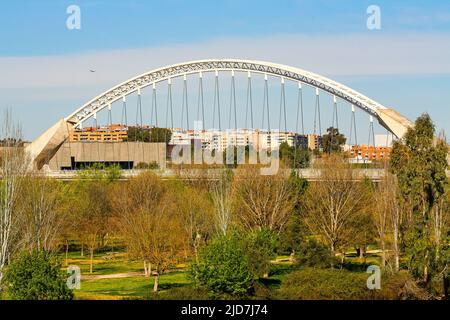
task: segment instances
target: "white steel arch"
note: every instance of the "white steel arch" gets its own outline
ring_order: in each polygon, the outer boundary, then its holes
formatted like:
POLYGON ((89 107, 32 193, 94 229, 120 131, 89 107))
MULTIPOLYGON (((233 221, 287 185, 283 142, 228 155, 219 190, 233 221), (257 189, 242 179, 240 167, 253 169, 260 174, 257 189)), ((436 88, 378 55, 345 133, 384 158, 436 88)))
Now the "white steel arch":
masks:
POLYGON ((72 114, 58 122, 27 147, 28 152, 38 168, 41 168, 46 159, 59 148, 62 143, 66 140, 70 132, 84 121, 116 101, 130 94, 143 88, 168 79, 180 76, 205 72, 228 71, 239 71, 266 74, 296 81, 322 90, 342 99, 359 108, 377 119, 379 123, 398 138, 402 138, 408 128, 412 126, 411 122, 393 109, 388 108, 360 93, 342 84, 325 77, 299 68, 262 61, 234 59, 208 59, 187 62, 171 65, 150 71, 128 80, 106 91, 88 102, 76 110, 72 114))
POLYGON ((128 80, 108 90, 91 100, 64 119, 76 127, 99 111, 116 101, 138 90, 158 82, 164 81, 174 77, 210 71, 247 71, 272 75, 298 81, 303 83, 320 89, 338 97, 352 104, 373 116, 377 118, 380 124, 400 139, 406 131, 406 128, 411 124, 408 120, 393 110, 388 108, 360 93, 342 84, 320 75, 299 68, 262 61, 231 59, 208 59, 181 63, 164 67, 150 71, 128 80), (397 119, 383 119, 388 115, 397 119), (400 128, 394 122, 401 122, 400 128))

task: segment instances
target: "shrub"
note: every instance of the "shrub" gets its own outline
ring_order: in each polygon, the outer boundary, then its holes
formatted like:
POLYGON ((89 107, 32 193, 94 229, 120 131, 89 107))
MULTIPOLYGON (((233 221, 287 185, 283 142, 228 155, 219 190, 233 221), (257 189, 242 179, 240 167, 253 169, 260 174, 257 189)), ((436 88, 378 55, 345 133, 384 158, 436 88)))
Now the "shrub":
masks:
POLYGON ((185 287, 172 288, 169 290, 161 292, 157 294, 152 294, 150 298, 154 300, 206 300, 210 299, 209 292, 202 288, 195 288, 188 286, 183 286, 185 287))
POLYGON ((267 229, 264 229, 260 231, 251 231, 248 235, 244 240, 246 244, 246 252, 249 257, 250 262, 251 260, 252 271, 255 277, 259 277, 262 276, 267 277, 271 266, 270 261, 271 260, 276 258, 276 249, 278 245, 278 239, 276 234, 271 231, 267 229))
POLYGON ((135 167, 133 168, 138 169, 151 169, 149 170, 155 169, 159 169, 159 164, 155 161, 153 161, 149 163, 141 162, 137 163, 135 167))
POLYGON ((332 269, 319 269, 305 268, 291 273, 282 284, 278 294, 280 299, 319 300, 337 300, 348 299, 352 300, 361 299, 366 299, 369 293, 366 284, 368 274, 364 273, 355 273, 344 270, 332 269))
POLYGON ((322 268, 327 268, 336 263, 336 258, 332 256, 330 249, 326 246, 319 242, 314 239, 309 239, 300 246, 300 250, 297 254, 297 262, 301 265, 309 267, 322 268))
POLYGON ((69 300, 73 299, 73 292, 68 288, 66 283, 67 277, 61 270, 61 266, 59 262, 47 252, 43 251, 35 251, 31 253, 28 252, 24 253, 7 268, 5 275, 5 280, 8 292, 8 296, 12 299, 17 300, 69 300))
POLYGON ((254 280, 253 268, 246 250, 246 245, 241 236, 236 232, 232 232, 228 235, 216 236, 200 253, 199 261, 190 265, 190 270, 191 278, 199 285, 204 287, 216 294, 229 294, 235 296, 243 296, 249 293, 253 286, 254 280))
POLYGON ((383 274, 381 284, 381 290, 376 290, 371 293, 371 299, 384 300, 426 300, 431 299, 431 295, 423 288, 419 287, 416 282, 409 273, 405 271, 401 271, 401 272, 393 274, 383 274))

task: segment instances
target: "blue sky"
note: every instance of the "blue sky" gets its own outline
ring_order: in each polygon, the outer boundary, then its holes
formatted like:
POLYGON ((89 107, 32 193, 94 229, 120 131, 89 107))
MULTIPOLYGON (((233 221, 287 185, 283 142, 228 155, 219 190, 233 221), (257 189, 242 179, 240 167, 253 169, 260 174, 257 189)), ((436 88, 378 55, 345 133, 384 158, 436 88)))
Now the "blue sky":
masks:
POLYGON ((102 91, 132 76, 166 64, 208 57, 236 57, 261 59, 295 66, 323 74, 348 85, 412 118, 424 111, 431 112, 439 129, 450 130, 450 1, 326 0, 266 1, 183 1, 179 0, 157 1, 132 0, 128 1, 113 1, 20 0, 2 2, 0 9, 0 97, 0 109, 11 108, 23 126, 25 138, 33 139, 53 123, 102 91), (67 16, 66 9, 71 3, 81 7, 81 30, 69 30, 65 27, 67 16), (381 8, 381 30, 371 31, 366 28, 367 6, 375 4, 381 8), (98 74, 89 74, 88 68, 96 69, 98 74))

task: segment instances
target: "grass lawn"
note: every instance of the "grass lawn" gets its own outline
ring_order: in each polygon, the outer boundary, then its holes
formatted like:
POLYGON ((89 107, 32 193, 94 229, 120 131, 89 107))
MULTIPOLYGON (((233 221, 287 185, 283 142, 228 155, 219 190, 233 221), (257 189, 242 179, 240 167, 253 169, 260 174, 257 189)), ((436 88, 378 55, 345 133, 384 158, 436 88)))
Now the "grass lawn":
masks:
MULTIPOLYGON (((119 273, 136 272, 144 272, 142 261, 136 261, 128 259, 127 254, 122 252, 117 252, 115 253, 95 253, 93 261, 93 271, 92 275, 103 275, 119 273)), ((76 265, 80 267, 82 275, 89 275, 90 258, 86 253, 82 258, 79 252, 70 252, 68 256, 68 265, 76 265)), ((61 260, 65 264, 65 254, 60 254, 61 260)))
MULTIPOLYGON (((86 280, 82 280, 80 290, 75 290, 75 299, 90 299, 94 300, 105 299, 111 300, 118 299, 147 299, 151 298, 153 287, 153 277, 147 277, 142 276, 138 277, 133 277, 113 279, 86 280)), ((164 292, 177 287, 181 287, 191 285, 191 282, 188 278, 186 272, 172 272, 161 276, 159 286, 159 294, 164 295, 164 292)))
MULTIPOLYGON (((98 276, 125 273, 142 273, 142 276, 133 275, 128 277, 101 279, 90 279, 85 276, 90 276, 89 269, 89 265, 90 261, 88 256, 81 257, 79 252, 70 252, 68 256, 68 265, 78 265, 81 269, 82 274, 81 289, 74 291, 75 299, 84 299, 93 300, 106 299, 110 300, 121 299, 151 299, 156 297, 152 294, 153 286, 153 277, 144 277, 143 265, 141 261, 130 260, 125 252, 106 252, 96 253, 94 257, 94 267, 92 276, 98 276)), ((191 287, 192 283, 188 276, 184 265, 179 265, 180 271, 172 272, 165 274, 160 277, 158 298, 163 298, 176 288, 183 288, 191 287)), ((269 279, 261 279, 261 281, 272 293, 276 293, 284 280, 290 273, 298 269, 298 266, 286 261, 279 261, 273 263, 270 274, 269 279)), ((367 257, 365 265, 362 259, 354 256, 350 253, 346 258, 346 269, 351 271, 360 272, 365 270, 369 264, 379 264, 381 258, 376 254, 371 254, 367 257)), ((61 253, 60 258, 64 261, 65 255, 61 253)))

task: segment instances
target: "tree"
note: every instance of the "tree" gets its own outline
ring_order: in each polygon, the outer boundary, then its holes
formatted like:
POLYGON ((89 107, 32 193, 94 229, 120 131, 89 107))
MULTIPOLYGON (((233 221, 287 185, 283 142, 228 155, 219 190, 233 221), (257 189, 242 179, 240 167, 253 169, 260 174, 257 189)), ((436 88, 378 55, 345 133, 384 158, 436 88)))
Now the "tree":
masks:
POLYGON ((280 250, 286 253, 290 253, 292 261, 295 257, 297 251, 298 252, 304 242, 306 236, 309 235, 309 231, 303 220, 302 213, 304 208, 303 203, 305 196, 305 194, 309 184, 307 180, 298 176, 296 172, 292 170, 289 180, 294 190, 296 202, 292 213, 289 218, 283 231, 280 235, 280 250))
POLYGON ((132 142, 136 141, 145 142, 151 142, 156 143, 156 142, 169 144, 172 134, 171 130, 166 128, 154 128, 148 129, 137 127, 128 127, 128 136, 126 140, 132 142))
POLYGON ((417 277, 421 278, 424 284, 428 286, 431 278, 437 274, 437 270, 433 269, 433 265, 436 244, 432 239, 432 213, 444 193, 447 180, 445 171, 448 166, 447 160, 448 148, 447 144, 443 141, 434 137, 435 131, 433 122, 428 114, 424 114, 415 121, 414 127, 409 128, 402 141, 395 141, 392 152, 390 162, 392 172, 397 176, 400 195, 404 202, 409 204, 411 225, 407 234, 406 247, 409 258, 409 270, 417 277))
POLYGON ((90 273, 93 273, 93 261, 95 250, 100 246, 104 245, 106 237, 111 230, 111 209, 109 199, 109 190, 112 184, 115 180, 111 177, 107 171, 95 169, 90 169, 80 174, 80 179, 74 183, 74 192, 76 193, 74 206, 78 212, 76 229, 83 247, 84 243, 89 251, 90 263, 90 273))
POLYGON ((5 280, 8 286, 8 294, 12 299, 21 300, 69 300, 73 299, 73 292, 67 287, 67 277, 61 269, 61 266, 57 259, 45 250, 40 251, 24 252, 18 259, 13 261, 8 268, 6 273, 5 280))
POLYGON ((236 173, 233 189, 236 196, 237 205, 240 209, 236 217, 240 224, 246 228, 260 230, 267 229, 279 233, 283 228, 287 222, 293 211, 296 203, 296 190, 289 178, 285 175, 283 171, 275 175, 260 175, 258 168, 240 168, 236 173))
POLYGON ((19 231, 18 223, 20 214, 18 207, 20 200, 22 181, 27 174, 30 165, 28 159, 25 154, 20 141, 21 134, 20 129, 13 125, 10 114, 6 112, 0 133, 0 139, 4 140, 0 151, 0 244, 0 291, 2 286, 3 272, 4 268, 13 252, 17 243, 17 235, 19 231))
POLYGON ((172 194, 168 190, 159 177, 151 172, 146 172, 113 189, 115 197, 111 197, 112 206, 117 217, 119 229, 124 237, 131 255, 140 258, 145 262, 152 265, 154 274, 154 284, 153 291, 157 293, 160 275, 166 270, 178 262, 186 242, 185 229, 172 194))
POLYGON ((345 144, 346 140, 345 136, 341 133, 339 133, 339 129, 331 127, 327 128, 327 133, 323 135, 322 141, 323 145, 323 150, 328 153, 335 152, 341 152, 342 150, 342 146, 345 144))
POLYGON ((369 244, 374 242, 377 232, 374 223, 374 218, 372 213, 372 209, 373 204, 370 197, 371 191, 368 190, 366 186, 362 186, 363 199, 361 202, 360 208, 352 217, 348 224, 344 233, 343 234, 340 247, 342 251, 341 253, 342 263, 345 259, 345 247, 354 246, 357 254, 365 263, 367 255, 367 248, 369 244))
POLYGON ((198 252, 200 245, 206 241, 214 231, 214 225, 212 222, 214 209, 207 193, 199 188, 188 187, 181 185, 171 189, 173 197, 176 201, 177 209, 181 217, 187 238, 186 245, 187 243, 186 258, 189 252, 193 252, 197 260, 198 257, 198 252))
POLYGON ((431 221, 432 229, 432 241, 435 249, 434 256, 434 260, 432 264, 436 274, 435 279, 435 283, 442 282, 442 290, 437 290, 439 293, 447 298, 450 296, 450 272, 449 268, 450 264, 450 185, 446 184, 446 193, 439 200, 432 212, 432 217, 431 221))
POLYGON ((217 235, 208 245, 201 250, 199 261, 191 264, 190 269, 191 276, 198 285, 203 286, 207 288, 216 294, 230 294, 234 296, 243 296, 249 293, 254 284, 254 270, 246 250, 246 243, 236 231, 232 231, 225 235, 221 234, 217 235))
POLYGON ((279 147, 280 160, 282 160, 285 166, 291 168, 307 168, 310 163, 310 152, 308 149, 293 147, 295 146, 289 146, 286 142, 282 142, 279 147))
POLYGON ((313 238, 311 238, 303 242, 302 242, 296 254, 297 258, 297 263, 302 266, 317 268, 327 268, 335 263, 335 257, 331 253, 329 247, 317 241, 313 238))
POLYGON ((319 235, 324 242, 327 243, 333 256, 334 256, 337 248, 345 243, 345 240, 349 238, 350 224, 352 220, 362 208, 364 201, 364 195, 360 181, 355 181, 352 168, 344 158, 339 155, 333 155, 320 161, 316 162, 315 169, 320 170, 320 180, 310 184, 306 192, 305 207, 303 215, 306 223, 311 230, 313 234, 319 235))
POLYGON ((251 264, 252 268, 252 272, 255 276, 260 277, 268 278, 271 264, 270 261, 276 258, 279 236, 271 230, 265 229, 260 230, 256 230, 248 232, 245 240, 246 244, 246 251, 249 257, 251 264))
POLYGON ((62 207, 63 187, 61 183, 35 174, 24 179, 21 194, 21 200, 18 205, 22 213, 20 219, 20 237, 21 247, 25 250, 33 251, 34 250, 40 250, 51 251, 56 249, 58 245, 57 238, 61 230, 62 222, 61 212, 62 207))
POLYGON ((392 248, 394 263, 394 269, 397 273, 399 270, 400 252, 400 230, 403 218, 402 211, 399 204, 398 193, 398 187, 396 177, 387 171, 381 182, 375 188, 372 200, 374 204, 372 211, 382 253, 382 266, 385 266, 387 258, 386 254, 387 248, 387 242, 389 238, 389 234, 392 234, 392 248))
POLYGON ((233 175, 231 170, 226 169, 222 171, 217 181, 212 181, 209 187, 209 191, 214 207, 214 220, 217 232, 219 232, 224 235, 226 234, 230 224, 232 215, 233 198, 232 195, 232 187, 233 175))

